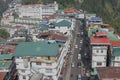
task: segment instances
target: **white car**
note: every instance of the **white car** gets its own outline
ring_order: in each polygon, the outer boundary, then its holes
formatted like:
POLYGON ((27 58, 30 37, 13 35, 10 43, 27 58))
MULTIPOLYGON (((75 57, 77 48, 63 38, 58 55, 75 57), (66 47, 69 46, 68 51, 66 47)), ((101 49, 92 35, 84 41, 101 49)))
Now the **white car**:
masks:
POLYGON ((77 76, 77 80, 81 80, 81 74, 78 74, 77 76))
POLYGON ((81 59, 81 54, 78 54, 78 59, 81 59))
POLYGON ((82 43, 82 40, 80 40, 80 43, 82 43))
POLYGON ((78 45, 75 45, 75 48, 78 48, 78 45))
POLYGON ((75 67, 75 65, 73 61, 71 64, 72 67, 75 67))

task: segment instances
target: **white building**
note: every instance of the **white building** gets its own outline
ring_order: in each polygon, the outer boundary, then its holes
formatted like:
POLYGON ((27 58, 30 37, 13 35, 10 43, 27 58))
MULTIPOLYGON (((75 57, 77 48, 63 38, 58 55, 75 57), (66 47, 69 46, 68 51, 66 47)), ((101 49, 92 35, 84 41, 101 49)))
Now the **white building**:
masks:
POLYGON ((57 43, 54 43, 42 41, 40 42, 30 42, 22 43, 19 45, 18 46, 16 50, 14 56, 15 54, 15 58, 16 68, 18 72, 18 74, 19 80, 40 80, 40 79, 44 80, 48 79, 46 80, 58 80, 58 78, 60 75, 61 70, 63 66, 65 60, 64 59, 64 58, 66 55, 68 51, 69 45, 68 47, 69 41, 66 42, 64 47, 59 47, 57 43), (39 78, 37 77, 38 75, 39 77, 39 78))
POLYGON ((42 19, 43 17, 47 17, 54 14, 56 11, 57 9, 58 11, 58 5, 55 1, 53 4, 46 4, 48 5, 39 4, 25 5, 21 5, 23 6, 19 7, 18 14, 20 18, 33 18, 42 19))
POLYGON ((111 47, 112 45, 111 50, 111 66, 116 67, 120 67, 120 41, 111 41, 111 47))
POLYGON ((2 14, 1 25, 11 25, 12 22, 14 22, 14 17, 11 12, 7 11, 2 14))
POLYGON ((74 26, 72 25, 73 23, 67 20, 62 20, 58 22, 54 22, 50 24, 50 29, 49 30, 54 30, 54 31, 57 31, 62 33, 69 33, 70 32, 70 30, 73 30, 73 27, 72 26, 74 26), (72 26, 71 26, 72 25, 72 26))
POLYGON ((47 17, 54 14, 54 12, 55 14, 58 9, 58 5, 55 0, 54 4, 43 5, 41 6, 42 8, 42 17, 47 17))
POLYGON ((108 47, 106 46, 92 46, 92 68, 97 67, 106 67, 107 63, 106 64, 107 60, 107 51, 108 47))
POLYGON ((30 5, 23 5, 20 7, 19 8, 19 14, 18 14, 20 18, 33 18, 42 19, 42 12, 41 14, 42 10, 41 5, 39 4, 34 4, 30 5))
POLYGON ((91 44, 90 42, 91 46, 92 55, 91 53, 92 57, 92 68, 99 67, 105 67, 109 65, 109 56, 108 58, 109 54, 109 44, 110 46, 109 40, 105 35, 107 34, 103 32, 100 32, 96 33, 96 35, 91 37, 90 38, 91 44))

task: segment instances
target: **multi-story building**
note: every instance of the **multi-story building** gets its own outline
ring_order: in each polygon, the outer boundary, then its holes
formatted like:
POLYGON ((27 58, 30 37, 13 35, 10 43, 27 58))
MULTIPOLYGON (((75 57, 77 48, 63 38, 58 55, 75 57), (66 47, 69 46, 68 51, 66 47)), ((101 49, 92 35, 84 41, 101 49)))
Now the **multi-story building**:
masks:
POLYGON ((42 10, 41 5, 39 4, 32 4, 30 5, 22 5, 19 9, 19 14, 18 14, 20 18, 33 18, 42 19, 42 12, 41 14, 42 10))
POLYGON ((41 8, 42 6, 42 16, 43 18, 46 17, 53 15, 55 12, 56 14, 56 12, 58 9, 58 3, 57 5, 56 0, 54 3, 46 5, 42 5, 41 8))
POLYGON ((58 22, 54 22, 49 25, 49 29, 50 28, 49 30, 53 30, 58 32, 65 33, 69 33, 70 31, 71 29, 72 31, 72 25, 71 27, 72 24, 73 23, 67 20, 62 20, 58 22))
POLYGON ((98 68, 97 69, 97 76, 95 80, 120 80, 120 75, 119 77, 120 73, 120 67, 100 67, 98 68))
POLYGON ((55 1, 53 4, 46 4, 48 5, 39 4, 25 5, 21 5, 23 6, 19 7, 18 14, 20 18, 31 18, 42 19, 43 17, 47 17, 54 14, 58 9, 58 5, 55 1))
POLYGON ((0 57, 0 80, 12 80, 16 77, 14 75, 16 71, 14 62, 12 60, 12 56, 14 55, 10 54, 1 54, 0 57))
POLYGON ((52 42, 53 43, 45 41, 41 41, 39 42, 27 42, 21 43, 18 45, 16 50, 14 54, 15 58, 16 67, 18 74, 19 80, 41 80, 39 79, 47 80, 45 79, 50 80, 58 80, 62 68, 65 60, 64 59, 68 51, 69 43, 70 42, 66 42, 65 45, 66 46, 61 46, 56 43, 52 42))
POLYGON ((88 26, 96 25, 100 25, 103 24, 102 18, 98 17, 92 17, 87 23, 88 26))
POLYGON ((111 66, 116 67, 120 67, 120 51, 119 53, 120 49, 120 41, 110 41, 111 43, 111 66))
POLYGON ((92 54, 92 68, 99 67, 105 67, 109 65, 109 56, 108 58, 109 54, 109 48, 110 44, 109 40, 106 35, 108 34, 105 32, 97 32, 94 36, 90 37, 90 41, 92 54))

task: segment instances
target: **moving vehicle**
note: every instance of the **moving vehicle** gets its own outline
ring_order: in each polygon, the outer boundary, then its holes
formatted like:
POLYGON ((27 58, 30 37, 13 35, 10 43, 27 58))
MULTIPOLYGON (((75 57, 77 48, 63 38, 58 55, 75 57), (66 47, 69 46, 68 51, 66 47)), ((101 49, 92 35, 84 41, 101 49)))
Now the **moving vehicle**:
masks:
POLYGON ((77 76, 77 80, 81 80, 81 74, 78 74, 77 76))
POLYGON ((81 54, 79 52, 78 57, 78 59, 81 59, 81 54))
POLYGON ((72 67, 75 67, 75 63, 73 61, 71 64, 72 67))

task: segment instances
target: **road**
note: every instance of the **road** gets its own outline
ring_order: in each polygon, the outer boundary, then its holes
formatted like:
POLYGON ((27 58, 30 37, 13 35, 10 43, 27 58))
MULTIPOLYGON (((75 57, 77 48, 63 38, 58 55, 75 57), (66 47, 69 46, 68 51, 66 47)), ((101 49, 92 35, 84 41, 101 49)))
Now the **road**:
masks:
POLYGON ((76 25, 75 29, 73 33, 73 40, 71 50, 71 55, 69 55, 69 64, 66 68, 65 70, 66 74, 65 72, 65 76, 64 80, 77 80, 78 73, 79 74, 82 76, 81 80, 89 80, 89 78, 90 77, 86 76, 86 71, 87 73, 90 69, 90 65, 89 52, 89 40, 87 36, 87 32, 86 29, 85 24, 83 24, 80 20, 76 20, 76 25), (81 59, 78 59, 78 54, 81 54, 81 59), (77 65, 80 64, 80 67, 77 65))
POLYGON ((75 34, 74 33, 75 39, 75 46, 74 44, 75 48, 74 46, 73 57, 71 62, 72 66, 73 64, 76 66, 72 67, 71 65, 71 69, 70 78, 69 80, 77 80, 77 78, 78 74, 82 75, 82 71, 81 73, 82 70, 82 66, 81 68, 82 64, 80 63, 82 63, 81 59, 78 59, 78 54, 82 54, 79 52, 81 51, 80 47, 82 46, 82 43, 80 43, 80 40, 83 40, 83 37, 81 36, 82 28, 80 24, 81 24, 79 19, 78 21, 77 19, 76 23, 75 34), (78 47, 76 47, 77 44, 78 47), (80 67, 77 66, 80 65, 80 67))

